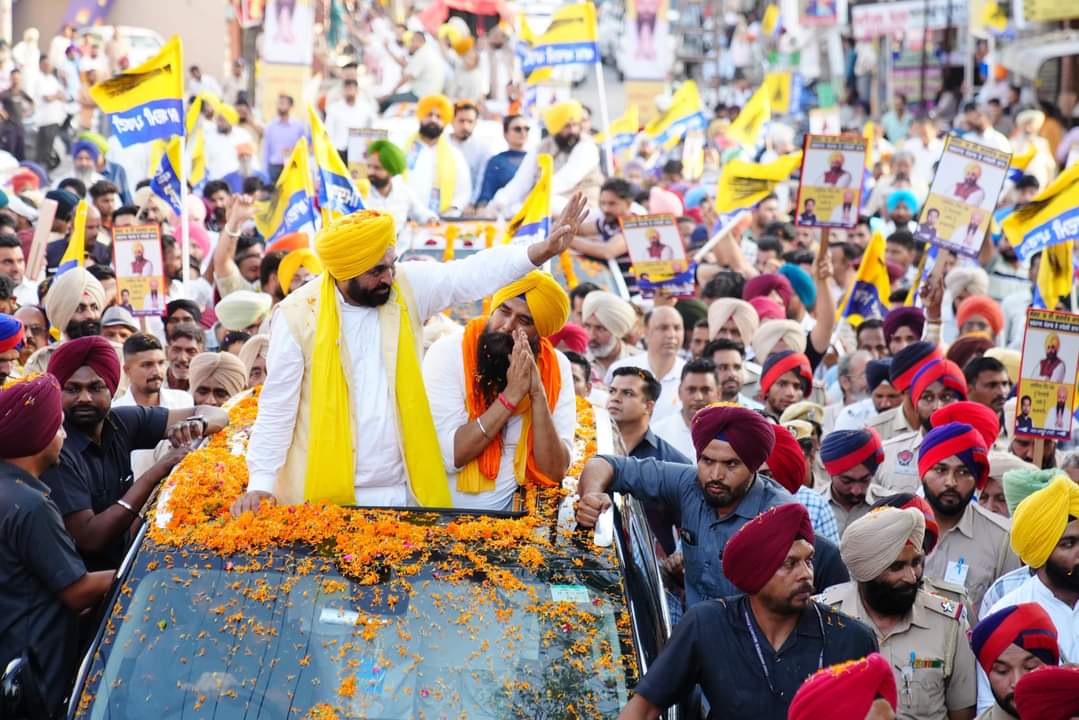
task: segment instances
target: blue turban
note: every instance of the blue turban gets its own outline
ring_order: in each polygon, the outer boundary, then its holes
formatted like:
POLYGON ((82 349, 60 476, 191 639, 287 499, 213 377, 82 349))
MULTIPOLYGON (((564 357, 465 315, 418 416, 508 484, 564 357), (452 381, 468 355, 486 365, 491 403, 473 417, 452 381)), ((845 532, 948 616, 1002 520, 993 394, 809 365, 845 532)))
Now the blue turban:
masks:
POLYGON ((11 315, 0 313, 0 352, 5 352, 14 349, 19 349, 23 348, 24 330, 22 323, 11 315))
POLYGON ((97 146, 86 140, 78 140, 73 143, 71 154, 73 158, 78 155, 79 152, 86 151, 95 162, 99 159, 100 152, 97 146))
POLYGON ((707 190, 703 187, 698 186, 690 189, 686 192, 684 197, 685 207, 689 209, 695 208, 701 206, 707 197, 707 190))
POLYGON ((907 205, 913 215, 917 215, 920 207, 919 201, 911 190, 904 188, 900 188, 890 192, 886 200, 886 207, 889 215, 893 212, 896 206, 901 202, 907 205))
POLYGON ((868 388, 871 392, 877 388, 881 383, 889 379, 889 372, 892 362, 892 357, 886 357, 869 361, 866 366, 865 370, 868 388))
POLYGON ((794 291, 801 301, 804 307, 810 309, 814 306, 816 298, 816 288, 811 276, 807 273, 798 265, 791 263, 786 263, 779 269, 779 273, 787 278, 791 285, 794 291))
POLYGON ((1016 645, 1037 657, 1047 665, 1057 665, 1060 659, 1057 632, 1052 620, 1042 607, 1034 603, 1024 603, 999 610, 986 617, 972 629, 970 639, 972 649, 978 662, 987 673, 1003 651, 1012 644, 1016 645))
POLYGON ((820 451, 821 460, 827 472, 832 476, 840 475, 858 465, 864 465, 871 475, 875 474, 877 469, 884 459, 884 453, 879 435, 872 429, 860 430, 836 430, 825 435, 821 442, 820 451))

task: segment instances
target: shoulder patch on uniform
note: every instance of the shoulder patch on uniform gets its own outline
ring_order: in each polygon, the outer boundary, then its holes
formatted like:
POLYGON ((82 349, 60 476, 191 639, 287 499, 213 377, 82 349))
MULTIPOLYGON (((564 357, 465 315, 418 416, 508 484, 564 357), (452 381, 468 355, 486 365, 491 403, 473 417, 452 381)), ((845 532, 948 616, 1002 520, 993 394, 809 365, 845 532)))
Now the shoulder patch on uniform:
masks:
POLYGON ((962 604, 932 593, 923 591, 926 597, 925 607, 955 620, 959 620, 963 610, 962 604))
POLYGON ((829 610, 834 610, 834 606, 842 603, 842 594, 851 584, 848 582, 826 588, 823 592, 812 597, 812 599, 822 605, 827 606, 829 610))
POLYGON ((897 454, 897 463, 902 466, 909 466, 914 459, 915 453, 908 449, 904 449, 897 454))

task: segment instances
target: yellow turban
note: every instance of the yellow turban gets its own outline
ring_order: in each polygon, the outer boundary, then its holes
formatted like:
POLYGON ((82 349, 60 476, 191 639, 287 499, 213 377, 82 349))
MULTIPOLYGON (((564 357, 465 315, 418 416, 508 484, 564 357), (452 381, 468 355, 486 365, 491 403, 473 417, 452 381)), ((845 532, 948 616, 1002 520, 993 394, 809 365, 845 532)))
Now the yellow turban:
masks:
POLYGON ((839 151, 834 151, 829 156, 829 163, 839 160, 840 162, 844 161, 844 157, 843 153, 839 151))
POLYGON ((452 46, 455 52, 460 56, 466 55, 474 46, 474 40, 471 36, 461 38, 453 42, 452 46))
POLYGON ((582 318, 586 321, 594 314, 602 325, 618 339, 624 337, 632 328, 637 320, 637 315, 632 306, 629 302, 614 294, 606 291, 594 291, 587 294, 582 305, 582 318))
POLYGON ((189 371, 189 379, 190 387, 193 393, 199 386, 212 381, 216 381, 229 393, 230 397, 239 393, 246 389, 249 374, 243 363, 237 356, 227 352, 205 352, 199 354, 191 361, 189 371))
POLYGON ((732 316, 739 331, 743 345, 748 343, 754 336, 759 326, 758 316, 753 306, 743 300, 735 298, 721 298, 714 301, 709 307, 707 316, 710 340, 714 338, 732 316))
POLYGON ((1044 343, 1045 350, 1049 350, 1051 347, 1059 351, 1061 344, 1060 340, 1057 334, 1051 333, 1046 336, 1044 343))
POLYGON ((76 267, 56 276, 48 291, 44 301, 46 313, 52 328, 51 332, 55 340, 59 340, 77 309, 84 294, 97 303, 99 309, 102 313, 105 308, 105 291, 100 282, 84 268, 76 267))
POLYGON ((980 178, 982 171, 981 167, 978 163, 972 162, 966 165, 964 169, 964 174, 968 174, 973 173, 976 177, 980 178))
POLYGON ((416 115, 421 122, 433 109, 438 111, 444 125, 449 124, 453 117, 453 106, 450 100, 444 95, 428 95, 419 100, 416 107, 416 115))
POLYGON ((546 337, 558 332, 563 326, 568 318, 570 307, 569 297, 565 291, 549 273, 536 270, 529 273, 522 278, 506 286, 492 296, 491 308, 496 308, 506 300, 523 295, 539 335, 546 337))
POLYGON ((363 210, 337 219, 318 233, 315 243, 315 249, 326 271, 335 279, 346 280, 356 277, 372 269, 381 262, 396 236, 394 221, 390 214, 372 210, 363 210))
POLYGON ((278 280, 281 287, 282 294, 287 296, 293 279, 300 267, 304 267, 313 275, 321 274, 324 268, 317 255, 311 250, 306 247, 289 252, 281 261, 277 273, 278 280))
POLYGON ((239 114, 234 106, 223 104, 218 107, 217 113, 221 116, 231 125, 236 126, 239 122, 239 114))
POLYGON ((544 122, 550 134, 554 135, 559 133, 569 122, 581 122, 584 117, 583 107, 578 101, 572 100, 553 105, 543 113, 544 122))
POLYGON ((908 541, 921 553, 925 531, 925 517, 921 510, 914 508, 900 509, 889 506, 872 511, 850 524, 843 534, 840 546, 842 560, 847 566, 853 579, 859 582, 869 582, 880 576, 899 556, 908 541))
POLYGON ((1011 528, 1011 546, 1022 561, 1035 570, 1044 566, 1062 536, 1071 516, 1079 518, 1079 486, 1064 474, 1060 474, 1046 487, 1030 495, 1020 503, 1013 513, 1011 528))

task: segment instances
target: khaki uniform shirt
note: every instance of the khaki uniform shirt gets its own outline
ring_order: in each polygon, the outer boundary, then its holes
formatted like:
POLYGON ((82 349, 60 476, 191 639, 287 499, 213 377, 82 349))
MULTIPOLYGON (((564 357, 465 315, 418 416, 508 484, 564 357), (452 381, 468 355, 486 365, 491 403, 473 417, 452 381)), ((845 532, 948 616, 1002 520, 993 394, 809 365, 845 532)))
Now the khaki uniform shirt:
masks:
POLYGON ((832 494, 830 484, 818 491, 826 500, 835 517, 839 535, 841 539, 847 526, 851 523, 867 514, 870 509, 870 504, 864 501, 848 510, 835 500, 832 494))
POLYGON ((1019 567, 1021 563, 1010 547, 1010 520, 986 510, 972 500, 968 505, 956 526, 942 534, 934 551, 926 558, 924 575, 963 585, 973 606, 977 610, 983 596, 991 583, 1000 576, 1019 567))
POLYGON ((881 439, 882 443, 898 435, 916 430, 918 428, 911 427, 902 411, 903 407, 901 403, 900 405, 873 416, 866 423, 866 427, 876 430, 881 439))
POLYGON ((1001 708, 998 704, 994 703, 991 707, 988 708, 975 719, 977 720, 1019 720, 1017 718, 1001 708))
POLYGON ((892 494, 897 494, 905 492, 917 493, 922 485, 918 469, 918 452, 923 435, 920 429, 899 434, 882 443, 882 447, 885 457, 877 473, 875 482, 892 494))
POLYGON ((896 716, 898 720, 942 720, 948 711, 973 708, 976 702, 975 658, 967 640, 968 625, 961 617, 961 607, 951 601, 924 591, 919 591, 909 616, 895 625, 887 635, 883 635, 870 618, 858 594, 857 583, 850 582, 829 588, 819 597, 822 603, 853 617, 869 626, 876 633, 881 653, 892 667, 898 691, 898 706, 896 716))

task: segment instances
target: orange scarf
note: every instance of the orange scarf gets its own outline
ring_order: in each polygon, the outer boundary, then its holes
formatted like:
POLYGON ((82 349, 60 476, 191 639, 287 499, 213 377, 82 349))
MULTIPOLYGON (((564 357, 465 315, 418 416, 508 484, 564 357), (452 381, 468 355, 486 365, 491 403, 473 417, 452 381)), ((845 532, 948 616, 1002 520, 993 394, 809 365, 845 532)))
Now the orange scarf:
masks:
MULTIPOLYGON (((458 491, 476 493, 493 491, 499 470, 503 451, 503 436, 500 432, 483 450, 458 473, 457 485, 458 491)), ((484 331, 488 318, 481 317, 471 320, 465 327, 462 343, 463 362, 465 379, 465 400, 470 422, 482 415, 488 408, 480 390, 476 369, 479 337, 484 331)), ((536 465, 532 450, 533 445, 530 395, 526 395, 517 406, 514 414, 523 416, 521 435, 514 461, 515 474, 518 484, 532 483, 547 486, 556 486, 559 482, 544 475, 536 465)), ((561 375, 554 347, 547 338, 541 338, 537 362, 549 409, 553 413, 561 388, 561 375)))

